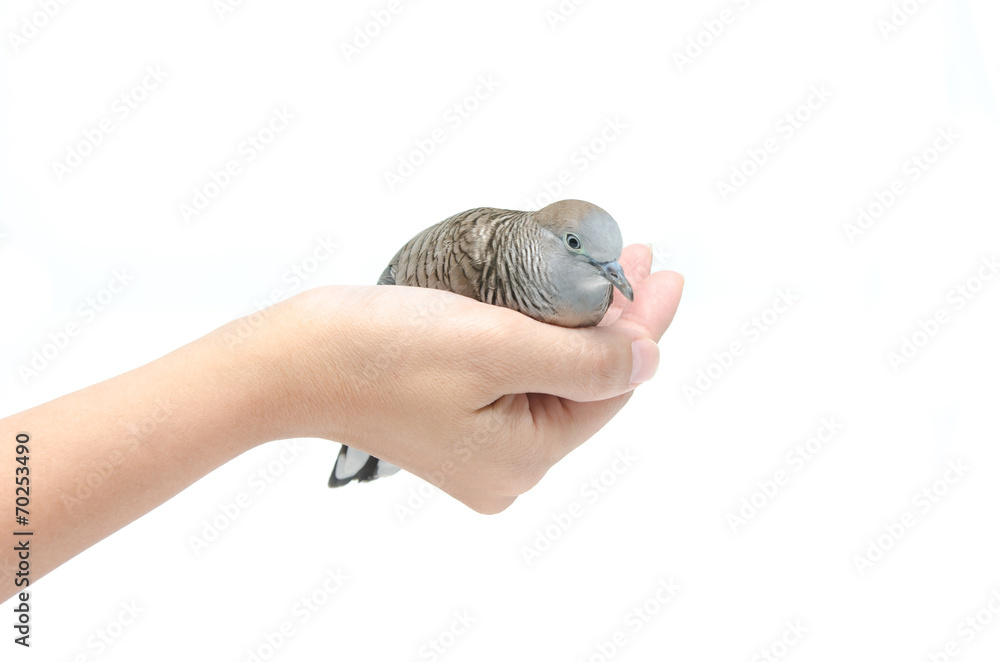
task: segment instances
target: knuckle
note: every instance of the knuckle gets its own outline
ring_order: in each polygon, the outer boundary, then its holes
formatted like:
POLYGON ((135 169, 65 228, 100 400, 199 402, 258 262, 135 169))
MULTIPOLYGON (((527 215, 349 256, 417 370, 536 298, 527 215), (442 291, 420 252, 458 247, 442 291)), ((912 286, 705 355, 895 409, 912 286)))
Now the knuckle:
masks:
POLYGON ((538 481, 532 482, 527 474, 521 473, 516 473, 507 475, 500 479, 498 486, 500 493, 508 495, 519 495, 523 494, 532 488, 538 481))
POLYGON ((540 450, 532 448, 526 450, 508 466, 501 480, 501 489, 505 495, 519 495, 528 491, 538 484, 547 471, 547 464, 540 450))
POLYGON ((525 493, 537 484, 545 474, 549 465, 544 450, 540 444, 511 440, 511 442, 503 445, 498 457, 493 457, 494 490, 503 495, 514 496, 525 493))
POLYGON ((583 349, 580 360, 586 367, 583 372, 585 385, 592 396, 598 395, 609 385, 620 381, 620 356, 616 347, 608 343, 597 343, 583 349))

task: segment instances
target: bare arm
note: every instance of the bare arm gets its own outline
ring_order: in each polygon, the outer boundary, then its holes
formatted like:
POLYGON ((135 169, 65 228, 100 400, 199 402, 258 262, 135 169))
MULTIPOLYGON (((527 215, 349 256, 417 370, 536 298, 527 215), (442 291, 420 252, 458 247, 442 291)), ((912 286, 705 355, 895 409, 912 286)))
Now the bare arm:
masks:
MULTIPOLYGON (((29 434, 30 516, 31 544, 31 582, 160 504, 212 470, 258 444, 282 438, 319 437, 345 442, 419 475, 481 513, 500 512, 541 479, 547 469, 603 426, 625 403, 636 384, 651 377, 659 357, 655 344, 674 316, 684 281, 668 271, 649 276, 649 249, 631 246, 623 261, 636 288, 636 304, 617 301, 604 327, 566 330, 536 322, 517 313, 444 292, 397 287, 333 287, 313 289, 268 310, 257 324, 235 321, 147 365, 0 421, 0 478, 7 486, 0 501, 0 517, 9 531, 15 520, 14 477, 19 466, 14 450, 18 433, 29 434)), ((16 570, 19 558, 12 545, 2 545, 0 566, 16 570)), ((4 577, 0 601, 25 588, 4 577)))
MULTIPOLYGON (((265 390, 251 378, 249 352, 237 357, 223 346, 221 329, 147 365, 0 421, 4 495, 13 493, 12 480, 20 467, 31 483, 28 525, 16 527, 31 531, 31 580, 52 570, 66 560, 159 505, 203 475, 266 439, 259 401, 265 390), (15 438, 20 432, 29 435, 27 462, 19 463, 15 456, 15 438)), ((15 523, 14 498, 6 495, 0 502, 5 530, 15 523)), ((10 596, 16 587, 5 579, 0 599, 10 596)))

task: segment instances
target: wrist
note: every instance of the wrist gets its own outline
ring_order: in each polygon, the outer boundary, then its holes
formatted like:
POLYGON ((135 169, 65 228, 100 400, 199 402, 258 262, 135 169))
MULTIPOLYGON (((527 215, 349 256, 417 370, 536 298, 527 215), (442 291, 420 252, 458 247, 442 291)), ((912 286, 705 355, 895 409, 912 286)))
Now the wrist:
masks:
POLYGON ((330 422, 340 418, 330 405, 338 399, 331 393, 339 379, 331 386, 331 373, 343 367, 330 350, 339 344, 334 340, 345 321, 326 314, 331 288, 318 288, 305 292, 228 324, 218 330, 219 340, 224 343, 226 353, 235 368, 236 378, 242 386, 243 397, 238 406, 244 413, 245 432, 249 448, 272 440, 303 437, 330 437, 330 422))

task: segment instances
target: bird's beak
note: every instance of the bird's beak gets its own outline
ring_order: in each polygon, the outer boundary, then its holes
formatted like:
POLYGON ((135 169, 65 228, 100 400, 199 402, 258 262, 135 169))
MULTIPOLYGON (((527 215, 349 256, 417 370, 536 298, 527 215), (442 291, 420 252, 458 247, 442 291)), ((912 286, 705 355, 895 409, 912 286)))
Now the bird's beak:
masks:
POLYGON ((601 271, 603 276, 610 282, 631 302, 633 301, 633 291, 631 286, 626 278, 622 267, 618 261, 611 261, 602 263, 593 262, 601 271))

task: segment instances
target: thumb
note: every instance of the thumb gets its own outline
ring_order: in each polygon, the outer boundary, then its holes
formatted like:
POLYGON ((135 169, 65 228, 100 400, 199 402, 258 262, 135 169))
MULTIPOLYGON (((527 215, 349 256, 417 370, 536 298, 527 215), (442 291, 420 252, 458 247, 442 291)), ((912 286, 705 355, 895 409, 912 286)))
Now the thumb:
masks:
POLYGON ((653 376, 659 363, 659 349, 655 342, 627 329, 608 327, 569 329, 535 323, 529 338, 518 346, 515 365, 504 371, 509 377, 505 390, 512 393, 545 393, 580 402, 606 400, 630 391, 653 376))
POLYGON ((501 371, 506 377, 499 386, 505 393, 546 393, 581 402, 609 399, 630 391, 638 384, 651 378, 658 367, 659 351, 653 339, 659 339, 671 323, 679 305, 684 282, 683 276, 672 272, 658 272, 636 282, 634 302, 624 307, 620 317, 610 325, 579 329, 569 329, 543 324, 521 316, 512 329, 516 343, 502 343, 510 350, 502 352, 501 371))

